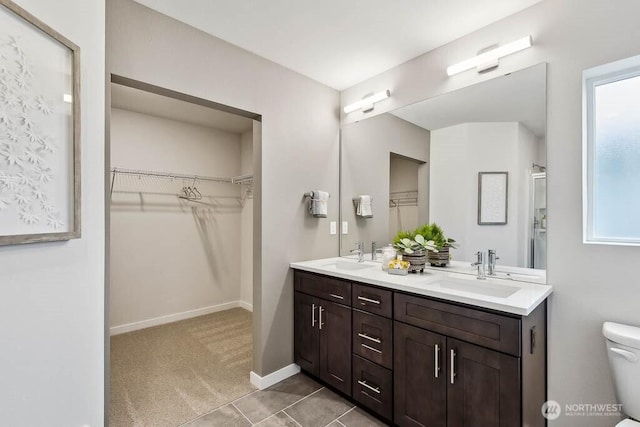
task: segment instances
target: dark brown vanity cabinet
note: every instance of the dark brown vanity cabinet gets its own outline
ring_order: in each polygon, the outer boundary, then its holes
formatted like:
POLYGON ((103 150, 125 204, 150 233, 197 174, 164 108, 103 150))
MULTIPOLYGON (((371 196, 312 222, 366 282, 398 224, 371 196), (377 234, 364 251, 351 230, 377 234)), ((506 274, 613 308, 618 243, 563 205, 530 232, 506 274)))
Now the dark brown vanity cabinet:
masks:
POLYGON ((435 299, 300 271, 295 271, 295 362, 303 369, 348 395, 361 405, 399 426, 424 427, 541 427, 546 425, 540 409, 546 398, 546 302, 541 303, 529 316, 519 316, 435 299))
POLYGON ((546 307, 545 302, 527 317, 510 316, 410 295, 396 293, 394 297, 394 369, 395 401, 394 422, 400 426, 449 427, 484 427, 545 426, 540 408, 546 397, 546 366, 545 329, 546 307))
POLYGON ((296 285, 296 291, 294 295, 294 360, 302 369, 316 376, 346 394, 350 395, 352 378, 351 372, 351 308, 347 306, 322 298, 312 295, 328 296, 334 300, 350 302, 350 287, 349 283, 330 278, 326 281, 320 276, 296 273, 295 279, 296 285), (299 288, 313 295, 297 291, 299 288))
POLYGON ((393 291, 353 283, 352 288, 353 322, 352 330, 353 334, 353 399, 364 406, 388 420, 392 420, 393 416, 393 321, 391 317, 393 308, 393 291))

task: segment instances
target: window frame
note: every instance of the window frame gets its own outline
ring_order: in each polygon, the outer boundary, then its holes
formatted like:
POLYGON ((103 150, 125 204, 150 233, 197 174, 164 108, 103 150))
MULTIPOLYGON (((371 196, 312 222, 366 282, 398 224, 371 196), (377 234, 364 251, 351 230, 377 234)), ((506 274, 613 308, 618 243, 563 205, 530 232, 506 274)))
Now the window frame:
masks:
POLYGON ((596 87, 640 76, 640 55, 594 67, 583 71, 582 83, 583 93, 582 132, 582 151, 583 221, 583 244, 590 244, 633 246, 640 246, 640 235, 636 238, 626 238, 599 236, 594 235, 594 170, 595 148, 595 122, 594 118, 597 112, 594 102, 594 94, 596 87))

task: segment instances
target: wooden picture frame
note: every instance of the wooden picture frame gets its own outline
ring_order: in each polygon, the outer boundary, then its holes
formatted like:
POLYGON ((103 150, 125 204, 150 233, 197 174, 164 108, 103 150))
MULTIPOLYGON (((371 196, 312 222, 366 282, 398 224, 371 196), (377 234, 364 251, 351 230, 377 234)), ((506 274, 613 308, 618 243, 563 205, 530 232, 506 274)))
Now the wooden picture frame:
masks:
POLYGON ((508 172, 478 172, 478 225, 506 225, 508 220, 508 172))
POLYGON ((75 239, 81 236, 80 111, 80 50, 78 46, 10 0, 0 0, 0 245, 6 245, 75 239))

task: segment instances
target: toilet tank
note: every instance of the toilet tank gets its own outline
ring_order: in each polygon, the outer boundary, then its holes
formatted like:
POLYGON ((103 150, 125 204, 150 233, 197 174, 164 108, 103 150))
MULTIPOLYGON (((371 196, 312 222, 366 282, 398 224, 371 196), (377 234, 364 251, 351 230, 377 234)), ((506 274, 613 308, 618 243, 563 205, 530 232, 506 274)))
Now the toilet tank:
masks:
POLYGON ((606 321, 603 325, 603 334, 605 338, 608 357, 613 379, 617 401, 621 404, 623 413, 636 420, 640 419, 640 328, 606 321))

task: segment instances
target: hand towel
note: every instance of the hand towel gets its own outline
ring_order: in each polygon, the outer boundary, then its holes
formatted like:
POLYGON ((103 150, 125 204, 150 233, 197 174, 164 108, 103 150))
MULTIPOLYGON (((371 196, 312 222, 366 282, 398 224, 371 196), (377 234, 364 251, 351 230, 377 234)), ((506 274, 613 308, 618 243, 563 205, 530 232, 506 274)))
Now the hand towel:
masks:
POLYGON ((372 207, 372 197, 369 195, 361 195, 356 198, 356 215, 366 218, 373 218, 372 207))
POLYGON ((313 190, 311 200, 309 206, 309 211, 312 216, 319 218, 327 218, 328 200, 330 196, 328 192, 313 190))

